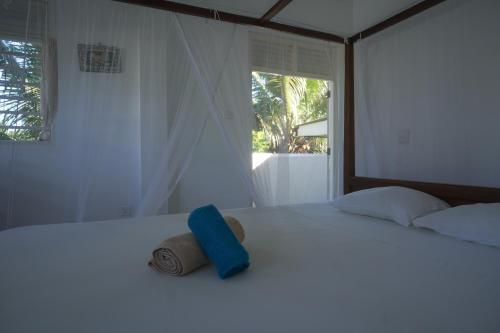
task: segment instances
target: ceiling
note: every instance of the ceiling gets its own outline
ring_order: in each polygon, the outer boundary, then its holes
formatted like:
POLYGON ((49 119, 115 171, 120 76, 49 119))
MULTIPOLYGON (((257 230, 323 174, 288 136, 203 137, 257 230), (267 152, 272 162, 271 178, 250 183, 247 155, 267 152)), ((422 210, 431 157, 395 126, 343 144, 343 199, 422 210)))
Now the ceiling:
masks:
MULTIPOLYGON (((405 9, 420 1, 418 0, 294 0, 281 11, 272 21, 326 32, 333 33, 344 37, 348 37, 373 25, 405 9)), ((266 11, 270 9, 277 0, 173 0, 177 2, 253 17, 261 17, 266 11)))

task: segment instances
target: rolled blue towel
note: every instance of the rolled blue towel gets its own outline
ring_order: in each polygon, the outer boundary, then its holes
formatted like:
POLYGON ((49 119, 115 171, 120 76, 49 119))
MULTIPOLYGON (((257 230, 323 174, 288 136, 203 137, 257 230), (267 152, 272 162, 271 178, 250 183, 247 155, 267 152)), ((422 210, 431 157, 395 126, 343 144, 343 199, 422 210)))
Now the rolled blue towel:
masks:
POLYGON ((245 270, 249 265, 249 255, 226 223, 223 217, 214 205, 203 206, 192 211, 188 219, 188 225, 204 252, 210 260, 216 267, 220 278, 224 279, 245 270))

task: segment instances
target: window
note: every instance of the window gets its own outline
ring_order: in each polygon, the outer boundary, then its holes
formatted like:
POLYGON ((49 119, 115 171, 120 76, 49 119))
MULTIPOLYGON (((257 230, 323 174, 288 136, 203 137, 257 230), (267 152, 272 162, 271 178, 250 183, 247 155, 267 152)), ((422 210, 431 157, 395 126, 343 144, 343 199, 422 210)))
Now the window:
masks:
POLYGON ((329 198, 330 188, 334 179, 333 159, 329 152, 329 144, 333 137, 333 131, 328 131, 335 118, 335 104, 330 94, 336 75, 336 51, 330 43, 292 36, 285 34, 259 30, 250 32, 249 51, 250 65, 252 73, 252 103, 256 120, 252 135, 252 175, 256 189, 267 205, 284 205, 324 201, 329 198))
POLYGON ((12 40, 8 39, 0 39, 0 140, 31 141, 39 141, 42 133, 51 130, 43 126, 41 107, 41 88, 42 66, 42 47, 41 43, 12 40))
POLYGON ((259 153, 318 153, 323 154, 328 152, 328 133, 329 93, 330 82, 334 76, 333 61, 333 52, 329 44, 312 42, 308 40, 287 37, 282 34, 273 34, 258 32, 250 32, 250 59, 252 71, 252 99, 255 112, 257 126, 253 133, 253 151, 259 153))
POLYGON ((256 127, 253 132, 253 153, 326 153, 328 145, 327 131, 329 87, 328 81, 294 76, 289 76, 253 71, 252 76, 252 98, 256 121, 256 127))

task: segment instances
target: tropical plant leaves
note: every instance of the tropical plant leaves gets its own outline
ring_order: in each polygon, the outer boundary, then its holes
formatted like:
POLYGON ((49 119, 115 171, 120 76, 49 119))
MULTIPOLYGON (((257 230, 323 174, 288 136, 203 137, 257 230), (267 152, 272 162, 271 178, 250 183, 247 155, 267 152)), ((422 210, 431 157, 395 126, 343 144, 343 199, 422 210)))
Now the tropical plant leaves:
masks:
POLYGON ((328 103, 328 81, 309 79, 301 77, 289 76, 258 72, 252 72, 252 96, 257 125, 255 131, 262 131, 269 145, 262 145, 262 136, 259 136, 260 143, 255 142, 257 136, 254 134, 254 147, 259 147, 257 151, 262 151, 266 147, 269 152, 281 153, 296 152, 326 152, 326 139, 318 138, 297 138, 294 134, 294 130, 297 125, 307 122, 327 117, 328 103))

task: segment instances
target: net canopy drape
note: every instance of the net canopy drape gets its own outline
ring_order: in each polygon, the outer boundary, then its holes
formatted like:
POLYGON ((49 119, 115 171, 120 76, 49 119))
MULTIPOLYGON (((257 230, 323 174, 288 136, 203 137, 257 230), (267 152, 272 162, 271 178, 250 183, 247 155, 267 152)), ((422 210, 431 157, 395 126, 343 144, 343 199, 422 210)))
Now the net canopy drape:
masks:
POLYGON ((252 169, 252 130, 255 126, 255 115, 252 106, 252 94, 249 40, 250 28, 213 20, 203 19, 106 0, 1 0, 2 19, 0 39, 15 43, 37 39, 41 44, 43 64, 40 69, 42 93, 41 127, 50 128, 50 136, 40 143, 41 135, 31 142, 20 142, 13 139, 0 142, 0 170, 4 176, 0 182, 0 229, 36 224, 91 221, 185 211, 193 205, 213 202, 225 208, 271 205, 276 204, 265 195, 270 188, 260 185, 252 169), (42 22, 41 28, 31 30, 35 6, 42 6, 44 10, 37 12, 36 20, 42 22), (18 36, 10 32, 15 28, 24 33, 18 36))
MULTIPOLYGON (((203 104, 198 106, 188 105, 180 113, 183 120, 175 122, 172 132, 198 138, 185 147, 178 146, 179 139, 174 136, 167 140, 167 151, 175 150, 177 154, 164 155, 162 161, 153 178, 152 183, 139 205, 138 214, 154 214, 160 206, 159 200, 166 200, 172 193, 178 181, 190 160, 181 156, 187 151, 193 152, 208 116, 214 121, 221 136, 229 152, 233 163, 233 167, 237 169, 245 188, 256 203, 261 204, 260 199, 256 194, 250 174, 250 131, 253 125, 253 116, 251 107, 246 40, 246 29, 235 25, 227 26, 218 22, 204 21, 194 18, 173 16, 173 27, 177 34, 177 41, 180 51, 179 60, 186 62, 189 73, 188 81, 195 84, 196 92, 203 104), (177 157, 180 170, 176 172, 169 167, 177 157), (171 184, 162 182, 172 177, 171 184)), ((192 90, 188 90, 182 103, 193 101, 192 90)))
POLYGON ((498 17, 500 2, 492 0, 471 1, 467 0, 450 0, 421 14, 355 44, 356 175, 361 176, 492 187, 500 187, 500 155, 497 144, 500 139, 498 127, 500 120, 498 87, 500 83, 500 68, 498 64, 500 40, 494 36, 500 28, 498 17))

